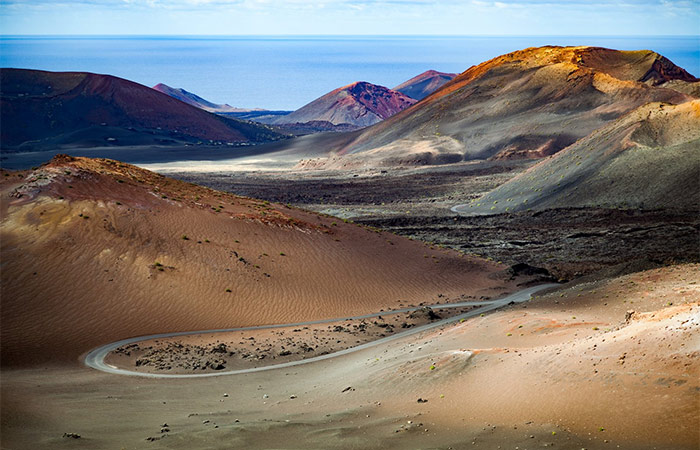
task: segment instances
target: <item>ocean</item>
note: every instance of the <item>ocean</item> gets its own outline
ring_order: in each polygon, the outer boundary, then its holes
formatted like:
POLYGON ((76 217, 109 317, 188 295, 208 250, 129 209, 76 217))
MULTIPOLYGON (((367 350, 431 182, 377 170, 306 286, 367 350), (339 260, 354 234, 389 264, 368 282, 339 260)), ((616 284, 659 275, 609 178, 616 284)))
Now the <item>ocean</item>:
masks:
POLYGON ((694 75, 700 75, 700 36, 680 37, 480 37, 458 36, 349 36, 295 37, 262 36, 200 37, 194 36, 170 37, 102 37, 0 36, 0 67, 28 68, 56 71, 85 71, 115 75, 149 86, 161 83, 188 90, 214 103, 227 103, 235 107, 293 110, 338 87, 357 81, 364 81, 392 87, 428 69, 450 72, 461 72, 474 65, 504 53, 532 46, 551 45, 592 45, 625 50, 650 49, 662 54, 694 75))

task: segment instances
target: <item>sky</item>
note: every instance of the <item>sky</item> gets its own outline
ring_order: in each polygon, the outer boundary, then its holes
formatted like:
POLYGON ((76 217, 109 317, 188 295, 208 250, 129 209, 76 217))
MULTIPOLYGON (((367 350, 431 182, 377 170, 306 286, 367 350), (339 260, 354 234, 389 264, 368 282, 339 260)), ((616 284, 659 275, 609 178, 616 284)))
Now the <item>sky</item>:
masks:
POLYGON ((0 0, 0 34, 5 35, 414 35, 451 35, 548 36, 587 35, 591 36, 700 35, 700 0, 574 0, 566 1, 544 0, 375 0, 72 0, 0 0))

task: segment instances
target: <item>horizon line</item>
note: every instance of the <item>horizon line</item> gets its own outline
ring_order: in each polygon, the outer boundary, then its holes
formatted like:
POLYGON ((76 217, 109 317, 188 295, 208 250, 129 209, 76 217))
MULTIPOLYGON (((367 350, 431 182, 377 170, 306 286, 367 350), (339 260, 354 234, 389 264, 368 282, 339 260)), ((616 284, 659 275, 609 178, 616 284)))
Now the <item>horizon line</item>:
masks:
POLYGON ((631 38, 668 37, 700 38, 700 34, 581 34, 67 34, 8 34, 0 33, 0 38, 25 37, 43 37, 84 38, 96 37, 135 38, 139 37, 144 38, 241 38, 249 37, 264 38, 290 38, 357 37, 399 38, 416 37, 457 37, 500 38, 504 37, 513 38, 554 37, 581 37, 618 38, 627 37, 631 38))

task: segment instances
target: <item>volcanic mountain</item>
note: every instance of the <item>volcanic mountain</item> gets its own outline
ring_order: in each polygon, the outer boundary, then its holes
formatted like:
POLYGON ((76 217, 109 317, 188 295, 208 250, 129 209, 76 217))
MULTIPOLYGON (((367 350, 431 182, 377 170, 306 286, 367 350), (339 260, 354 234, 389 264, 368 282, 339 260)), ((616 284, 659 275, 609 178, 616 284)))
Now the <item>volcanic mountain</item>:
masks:
POLYGON ((696 211, 700 208, 700 199, 697 194, 700 175, 700 99, 680 104, 652 103, 645 105, 578 141, 555 155, 545 159, 521 174, 472 203, 457 208, 458 212, 488 214, 535 209, 570 207, 588 207, 685 210, 696 211))
POLYGON ((77 72, 52 72, 18 69, 2 69, 0 104, 3 125, 1 139, 3 149, 38 150, 63 146, 92 147, 119 145, 168 144, 203 140, 233 143, 261 142, 279 139, 282 135, 263 125, 225 118, 201 110, 148 87, 112 76, 77 72))
POLYGON ((264 111, 261 109, 246 109, 233 107, 227 104, 216 104, 204 99, 193 93, 181 88, 174 88, 162 83, 153 86, 153 89, 168 95, 183 102, 212 113, 230 113, 239 112, 264 111))
MULTIPOLYGON (((513 52, 472 67, 417 105, 365 130, 348 145, 338 149, 340 155, 354 154, 357 164, 422 164, 426 163, 490 158, 537 158, 553 154, 611 121, 648 102, 659 101, 677 104, 691 99, 697 79, 659 54, 649 51, 621 51, 590 47, 542 47, 513 52)), ((354 158, 346 158, 345 165, 354 158)))
POLYGON ((347 124, 362 127, 372 125, 390 117, 414 104, 416 100, 396 91, 380 86, 365 82, 358 82, 336 89, 295 111, 288 115, 278 118, 272 124, 284 124, 318 122, 327 122, 334 125, 347 124))
POLYGON ((284 206, 216 191, 166 177, 113 160, 74 158, 62 155, 34 171, 22 173, 5 172, 0 179, 1 208, 0 249, 3 259, 1 329, 3 364, 21 364, 53 360, 74 361, 80 353, 112 340, 160 332, 295 322, 368 313, 398 306, 400 302, 417 304, 440 294, 456 296, 508 286, 494 275, 504 267, 328 217, 284 206))
POLYGON ((397 91, 417 100, 421 100, 434 92, 457 76, 457 74, 440 72, 433 70, 428 70, 408 80, 393 88, 393 90, 397 91))

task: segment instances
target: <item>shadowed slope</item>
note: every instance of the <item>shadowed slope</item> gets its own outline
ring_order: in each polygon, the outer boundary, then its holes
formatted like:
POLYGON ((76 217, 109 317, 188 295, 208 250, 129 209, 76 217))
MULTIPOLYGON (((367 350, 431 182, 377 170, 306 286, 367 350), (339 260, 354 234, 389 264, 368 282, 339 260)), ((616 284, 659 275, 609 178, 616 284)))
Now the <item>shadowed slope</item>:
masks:
MULTIPOLYGON (((651 51, 630 52, 588 47, 543 47, 523 50, 501 56, 469 69, 412 108, 364 131, 356 140, 341 151, 358 164, 423 164, 433 162, 442 154, 441 162, 486 158, 533 158, 551 155, 605 124, 643 104, 654 101, 681 103, 694 97, 662 86, 666 82, 671 87, 698 82, 695 78, 663 57, 651 51)), ((682 88, 689 93, 694 90, 682 88)))
POLYGON ((700 99, 678 105, 653 103, 643 106, 547 159, 481 198, 459 208, 458 212, 493 213, 543 208, 592 206, 699 210, 700 200, 697 194, 700 186, 700 99))
POLYGON ((38 363, 48 360, 72 360, 92 347, 127 337, 164 332, 294 322, 375 312, 404 304, 437 300, 437 294, 453 295, 500 292, 506 283, 490 276, 501 270, 499 265, 428 247, 424 244, 295 209, 220 192, 167 178, 120 162, 62 156, 23 177, 12 174, 2 177, 1 253, 2 257, 2 364, 38 363))
POLYGON ((24 150, 36 150, 64 145, 80 146, 160 144, 207 140, 237 143, 260 142, 278 139, 283 136, 266 126, 218 116, 201 110, 148 87, 112 76, 74 72, 51 72, 17 69, 2 69, 0 104, 3 124, 1 140, 3 149, 20 147, 24 150))

